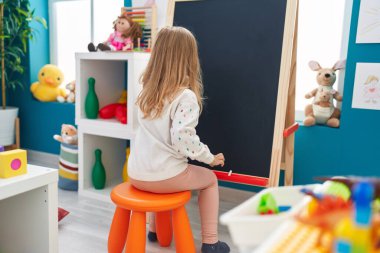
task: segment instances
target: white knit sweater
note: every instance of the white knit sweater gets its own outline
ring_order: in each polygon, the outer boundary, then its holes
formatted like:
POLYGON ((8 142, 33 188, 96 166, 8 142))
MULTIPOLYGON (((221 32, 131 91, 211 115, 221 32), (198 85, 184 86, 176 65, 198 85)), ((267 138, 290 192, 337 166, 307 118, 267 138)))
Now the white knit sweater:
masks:
POLYGON ((139 126, 137 130, 136 137, 130 155, 128 162, 128 173, 130 177, 136 180, 147 181, 159 181, 171 178, 179 174, 185 170, 188 165, 188 158, 209 164, 213 161, 214 156, 206 145, 202 143, 196 133, 195 127, 197 126, 200 111, 195 93, 189 89, 185 89, 170 103, 166 104, 160 117, 155 119, 144 119, 143 114, 139 109, 138 116, 138 120, 139 126))

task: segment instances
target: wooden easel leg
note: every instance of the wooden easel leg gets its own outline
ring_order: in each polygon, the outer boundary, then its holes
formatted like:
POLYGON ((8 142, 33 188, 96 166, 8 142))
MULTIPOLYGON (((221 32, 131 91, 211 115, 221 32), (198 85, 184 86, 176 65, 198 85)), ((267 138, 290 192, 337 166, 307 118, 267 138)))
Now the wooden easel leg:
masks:
POLYGON ((20 119, 17 117, 15 121, 15 139, 16 143, 15 144, 17 149, 21 148, 20 147, 20 119))
MULTIPOLYGON (((285 125, 287 127, 291 126, 295 121, 295 101, 296 73, 297 49, 298 27, 298 4, 297 7, 297 12, 295 26, 294 41, 293 45, 292 60, 291 77, 289 85, 288 98, 286 118, 285 125)), ((284 185, 287 186, 293 185, 294 163, 294 149, 295 133, 286 138, 284 142, 285 148, 284 147, 285 173, 285 180, 284 185)))
MULTIPOLYGON (((282 161, 286 161, 283 164, 286 168, 292 168, 292 163, 289 163, 289 157, 293 159, 294 140, 293 142, 288 141, 288 146, 284 148, 286 144, 286 139, 283 135, 285 129, 291 126, 294 122, 295 111, 294 110, 295 94, 294 90, 295 84, 295 79, 296 51, 297 45, 296 41, 297 37, 298 2, 299 0, 289 0, 287 3, 287 11, 285 21, 284 42, 283 44, 282 59, 280 75, 280 81, 283 85, 279 85, 275 124, 272 151, 272 158, 269 176, 268 187, 276 187, 279 185, 280 173, 282 161), (286 150, 284 155, 284 149, 286 150)), ((291 169, 288 169, 286 173, 288 176, 293 174, 291 169)))

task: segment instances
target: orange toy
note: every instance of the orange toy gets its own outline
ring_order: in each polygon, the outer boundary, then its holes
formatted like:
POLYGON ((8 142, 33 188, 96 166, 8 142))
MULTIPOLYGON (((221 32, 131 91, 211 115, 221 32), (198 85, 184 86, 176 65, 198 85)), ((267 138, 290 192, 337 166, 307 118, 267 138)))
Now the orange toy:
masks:
POLYGON ((117 205, 111 226, 108 241, 108 253, 121 253, 126 244, 126 253, 145 253, 146 233, 146 212, 156 212, 156 230, 159 243, 162 247, 167 247, 171 245, 172 238, 171 218, 174 233, 176 249, 176 253, 194 253, 196 252, 191 229, 185 208, 185 204, 191 199, 191 191, 168 194, 157 194, 141 191, 135 188, 129 183, 122 183, 114 188, 111 193, 111 199, 117 205))

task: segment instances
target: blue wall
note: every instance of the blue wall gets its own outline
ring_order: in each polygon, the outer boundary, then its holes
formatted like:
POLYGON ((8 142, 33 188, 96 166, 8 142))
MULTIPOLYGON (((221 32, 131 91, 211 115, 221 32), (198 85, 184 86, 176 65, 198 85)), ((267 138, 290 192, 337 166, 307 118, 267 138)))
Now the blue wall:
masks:
MULTIPOLYGON (((74 105, 70 104, 50 103, 44 103, 36 101, 32 96, 29 90, 30 84, 37 81, 37 75, 40 68, 44 65, 50 63, 49 46, 49 30, 43 28, 40 24, 34 23, 30 25, 35 28, 37 32, 35 40, 29 43, 29 75, 26 79, 25 90, 23 91, 19 89, 15 92, 9 92, 9 104, 15 106, 19 107, 19 115, 21 122, 21 146, 24 148, 51 153, 59 153, 59 144, 51 137, 55 134, 59 134, 62 123, 74 124, 74 105)), ((44 0, 30 0, 31 8, 35 10, 35 15, 43 17, 48 23, 48 1, 44 0)))
POLYGON ((355 44, 360 4, 360 0, 354 0, 353 5, 346 71, 344 88, 341 123, 340 129, 335 129, 324 127, 301 127, 296 135, 295 152, 295 184, 302 184, 312 182, 312 178, 319 175, 350 175, 373 176, 380 176, 380 111, 356 109, 351 108, 356 66, 356 62, 380 62, 380 44, 355 44))

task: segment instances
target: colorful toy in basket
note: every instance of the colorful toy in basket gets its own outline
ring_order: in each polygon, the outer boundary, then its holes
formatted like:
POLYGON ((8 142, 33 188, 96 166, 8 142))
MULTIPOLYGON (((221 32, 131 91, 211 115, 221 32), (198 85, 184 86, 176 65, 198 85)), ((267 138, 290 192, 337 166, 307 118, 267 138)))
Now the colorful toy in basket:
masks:
POLYGON ((104 43, 100 43, 95 47, 94 43, 89 43, 88 48, 89 52, 94 52, 99 50, 102 51, 125 51, 133 49, 133 45, 137 43, 137 39, 142 37, 142 33, 140 25, 132 20, 132 18, 127 15, 120 15, 114 22, 114 32, 110 34, 109 38, 104 43))
POLYGON ((25 174, 27 173, 27 153, 25 150, 17 149, 16 150, 6 151, 4 151, 0 152, 0 178, 8 178, 25 174))
POLYGON ((335 181, 326 182, 320 191, 314 192, 307 190, 303 190, 304 193, 311 196, 312 198, 307 207, 296 216, 296 221, 293 226, 289 226, 289 230, 271 252, 336 252, 343 253, 380 252, 380 214, 375 207, 376 199, 376 188, 380 180, 372 178, 366 179, 360 178, 331 178, 335 181))
POLYGON ((265 214, 275 214, 279 213, 279 209, 275 200, 272 194, 268 193, 267 193, 263 195, 262 195, 260 200, 257 212, 260 214, 264 215, 265 214))
POLYGON ((99 117, 103 119, 108 119, 115 118, 120 122, 123 124, 127 124, 127 112, 126 101, 127 93, 128 92, 124 91, 123 92, 118 102, 119 103, 115 103, 111 104, 105 106, 99 110, 99 117))
POLYGON ((342 97, 337 91, 333 89, 333 85, 336 80, 336 76, 335 72, 338 70, 344 69, 345 65, 345 61, 340 61, 336 62, 332 68, 322 68, 317 61, 310 61, 309 65, 311 69, 318 72, 317 77, 318 87, 305 95, 305 98, 309 99, 314 97, 313 103, 306 106, 305 111, 305 115, 306 117, 304 121, 304 126, 311 126, 317 124, 325 124, 331 127, 339 127, 340 123, 340 110, 337 108, 335 108, 333 99, 336 99, 338 101, 342 101, 342 97))
POLYGON ((78 139, 77 134, 77 130, 73 125, 63 124, 61 128, 61 135, 54 135, 54 139, 61 143, 60 149, 59 162, 59 180, 58 184, 59 188, 66 190, 77 191, 78 189, 78 150, 77 143, 78 139))
POLYGON ((38 74, 38 82, 33 83, 30 88, 33 95, 37 100, 45 102, 52 102, 57 101, 57 98, 60 97, 66 98, 66 93, 65 89, 60 86, 63 80, 64 76, 61 70, 56 66, 51 64, 47 64, 41 68, 38 74))

